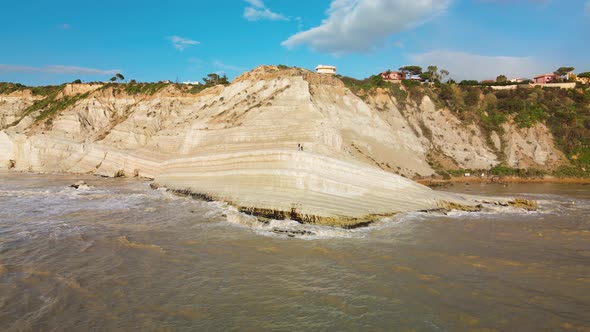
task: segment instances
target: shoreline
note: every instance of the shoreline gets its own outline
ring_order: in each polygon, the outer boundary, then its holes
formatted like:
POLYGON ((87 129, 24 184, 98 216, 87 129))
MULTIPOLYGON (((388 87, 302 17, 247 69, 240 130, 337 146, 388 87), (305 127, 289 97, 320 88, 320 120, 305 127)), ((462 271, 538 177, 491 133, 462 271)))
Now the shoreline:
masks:
MULTIPOLYGON (((504 177, 499 176, 483 177, 472 176, 470 177, 453 177, 449 180, 441 179, 414 179, 410 178, 409 180, 425 185, 434 184, 471 183, 499 184, 510 183, 542 183, 585 184, 590 184, 590 178, 562 177, 557 177, 529 178, 508 176, 504 177)), ((0 168, 0 174, 28 174, 51 175, 87 176, 92 176, 102 178, 118 178, 118 177, 104 175, 92 173, 64 172, 50 172, 26 170, 15 170, 0 168)), ((119 178, 134 179, 137 179, 145 181, 155 181, 155 178, 140 176, 123 176, 119 178)))
POLYGON ((413 180, 423 185, 430 186, 443 186, 448 184, 461 183, 499 184, 516 183, 531 183, 544 184, 548 183, 557 184, 590 184, 590 178, 574 178, 570 177, 562 178, 547 177, 543 178, 533 178, 511 177, 454 177, 448 180, 440 179, 421 179, 413 180))
MULTIPOLYGON (((253 216, 264 223, 273 220, 292 220, 304 224, 311 224, 349 229, 354 229, 368 226, 379 219, 385 217, 390 217, 397 214, 414 211, 444 213, 451 211, 480 212, 486 206, 498 206, 522 208, 526 210, 536 210, 538 206, 536 201, 529 200, 516 197, 498 198, 488 198, 471 195, 465 197, 449 192, 431 190, 416 184, 416 187, 421 189, 423 194, 431 195, 430 201, 422 202, 418 198, 418 202, 413 202, 411 198, 404 200, 395 195, 391 195, 383 197, 375 196, 381 201, 388 200, 401 206, 390 211, 380 211, 380 206, 376 206, 375 212, 370 211, 357 215, 350 215, 340 214, 334 215, 310 212, 292 203, 285 208, 276 204, 270 208, 266 202, 259 205, 247 204, 242 204, 226 197, 216 195, 214 192, 199 191, 186 185, 184 189, 180 189, 149 179, 151 189, 163 189, 177 195, 191 197, 198 200, 224 202, 234 207, 240 212, 253 216), (408 207, 412 202, 416 205, 408 207)), ((505 182, 497 182, 497 178, 457 178, 450 180, 425 180, 430 187, 443 186, 453 181, 458 182, 484 182, 496 179, 496 183, 501 184, 505 182)), ((76 173, 69 173, 59 172, 55 173, 33 172, 29 171, 21 172, 8 171, 8 174, 13 173, 48 175, 60 175, 76 177, 76 173)), ((95 174, 77 174, 82 177, 98 177, 110 179, 117 179, 117 177, 107 177, 95 174)), ((118 178, 136 181, 140 178, 123 177, 118 178)), ((75 182, 71 187, 78 189, 75 182)), ((337 201, 338 197, 334 195, 334 200, 337 201)), ((325 198, 333 197, 329 195, 325 198)))

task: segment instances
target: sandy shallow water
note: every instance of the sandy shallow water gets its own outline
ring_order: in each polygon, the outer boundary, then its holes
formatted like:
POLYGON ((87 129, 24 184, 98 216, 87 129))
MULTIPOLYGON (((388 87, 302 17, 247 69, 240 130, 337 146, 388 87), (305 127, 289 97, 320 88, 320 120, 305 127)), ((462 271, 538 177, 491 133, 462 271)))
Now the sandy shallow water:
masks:
POLYGON ((522 196, 540 201, 540 212, 513 210, 502 213, 451 213, 447 216, 413 213, 382 220, 371 227, 351 231, 276 221, 267 226, 222 204, 196 201, 149 188, 149 182, 91 177, 2 173, 0 177, 0 326, 7 331, 137 330, 154 331, 185 330, 295 330, 536 331, 590 331, 590 186, 571 184, 454 185, 446 190, 496 196, 522 196), (90 186, 77 191, 68 185, 83 178, 90 186), (291 237, 276 230, 299 231, 302 235, 291 237))

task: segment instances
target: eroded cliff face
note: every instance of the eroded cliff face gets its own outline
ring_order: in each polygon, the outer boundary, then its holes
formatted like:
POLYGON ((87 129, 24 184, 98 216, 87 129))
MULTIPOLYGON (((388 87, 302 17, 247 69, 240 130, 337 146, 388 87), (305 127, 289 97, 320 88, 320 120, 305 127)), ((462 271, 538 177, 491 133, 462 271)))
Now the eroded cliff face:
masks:
POLYGON ((275 67, 260 67, 239 77, 230 85, 213 87, 193 95, 170 85, 152 95, 127 93, 117 86, 67 85, 55 100, 68 100, 65 107, 28 108, 37 100, 28 93, 0 97, 0 167, 43 172, 68 172, 151 177, 158 183, 179 190, 186 190, 229 202, 244 209, 267 213, 279 211, 308 221, 361 220, 371 215, 386 215, 404 211, 434 209, 451 202, 457 206, 474 206, 475 202, 453 195, 434 192, 396 174, 408 177, 433 175, 432 158, 458 168, 489 168, 504 159, 503 151, 513 165, 551 166, 564 157, 554 147, 549 133, 542 125, 528 130, 507 129, 505 135, 496 137, 498 146, 494 147, 477 126, 464 124, 449 111, 437 109, 427 96, 417 105, 407 105, 402 111, 392 96, 379 92, 363 100, 346 88, 340 80, 299 69, 280 70, 275 67))
POLYGON ((240 150, 257 150, 261 148, 297 149, 303 145, 303 150, 375 166, 385 171, 411 177, 433 175, 433 161, 446 168, 487 169, 505 161, 510 167, 552 169, 567 162, 555 145, 551 133, 542 122, 531 128, 519 128, 513 124, 504 124, 504 133, 483 133, 477 125, 464 123, 447 109, 437 109, 428 95, 418 104, 405 101, 401 110, 399 101, 383 90, 362 99, 354 95, 337 79, 297 69, 279 70, 273 67, 261 67, 239 77, 229 87, 215 86, 196 95, 183 93, 171 85, 153 95, 130 95, 121 90, 93 85, 66 85, 57 98, 88 94, 71 106, 41 121, 37 120, 40 111, 25 115, 24 111, 42 97, 34 96, 27 90, 0 96, 0 140, 2 147, 0 165, 7 167, 10 159, 18 170, 88 172, 111 175, 121 170, 128 174, 138 174, 154 177, 157 171, 156 164, 172 155, 240 150), (139 167, 134 167, 133 153, 146 154, 154 161, 139 167), (130 156, 118 156, 119 152, 130 156))
POLYGON ((36 97, 32 95, 31 91, 26 90, 24 91, 19 91, 6 95, 0 95, 0 130, 7 128, 8 126, 12 124, 22 116, 23 112, 37 100, 42 97, 36 97))
POLYGON ((503 125, 504 132, 500 145, 507 164, 511 167, 518 168, 539 168, 549 170, 553 170, 568 163, 565 156, 555 145, 554 138, 549 129, 544 123, 538 123, 530 128, 520 128, 511 123, 503 125))
MULTIPOLYGON (((462 121, 448 109, 439 109, 427 95, 418 103, 407 100, 403 102, 404 108, 400 110, 398 101, 385 90, 377 90, 377 93, 366 95, 366 101, 370 108, 390 125, 396 136, 396 145, 405 147, 425 163, 445 169, 462 169, 485 170, 504 163, 513 168, 552 170, 568 164, 567 157, 556 147, 553 135, 544 123, 537 123, 530 128, 519 128, 511 119, 503 125, 503 133, 492 132, 488 133, 475 124, 462 121)), ((412 170, 418 175, 429 175, 430 173, 411 163, 405 163, 410 166, 408 170, 402 168, 401 174, 411 174, 412 170)))

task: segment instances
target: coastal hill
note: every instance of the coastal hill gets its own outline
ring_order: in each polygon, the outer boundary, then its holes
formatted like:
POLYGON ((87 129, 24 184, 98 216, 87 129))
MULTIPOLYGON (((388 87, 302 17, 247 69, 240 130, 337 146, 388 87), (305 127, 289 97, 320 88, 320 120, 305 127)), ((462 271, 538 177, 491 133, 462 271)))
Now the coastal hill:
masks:
MULTIPOLYGON (((381 82, 373 83, 322 75, 298 68, 263 66, 237 77, 231 84, 200 88, 167 83, 101 84, 69 84, 53 87, 31 88, 7 84, 0 87, 0 167, 25 171, 87 173, 109 176, 147 177, 155 179, 155 184, 202 197, 226 201, 244 211, 264 216, 327 224, 356 225, 375 217, 407 211, 456 208, 472 210, 483 203, 474 199, 433 191, 407 178, 448 176, 448 172, 510 170, 550 173, 562 171, 585 172, 584 122, 573 131, 582 137, 575 146, 563 147, 555 137, 548 118, 531 111, 532 115, 523 120, 517 112, 503 112, 503 96, 481 90, 465 92, 454 86, 430 87, 394 85, 381 82)), ((559 92, 530 89, 527 93, 544 94, 579 93, 581 98, 564 96, 569 106, 587 110, 587 91, 559 92)), ((526 98, 510 95, 510 100, 526 98)))

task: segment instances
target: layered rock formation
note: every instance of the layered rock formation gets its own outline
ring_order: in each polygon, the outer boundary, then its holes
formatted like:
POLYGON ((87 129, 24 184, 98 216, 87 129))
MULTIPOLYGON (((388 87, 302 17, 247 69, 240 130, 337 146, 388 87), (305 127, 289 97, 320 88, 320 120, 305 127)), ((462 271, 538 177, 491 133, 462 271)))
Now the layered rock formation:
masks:
POLYGON ((28 89, 24 91, 15 92, 8 95, 0 95, 0 130, 6 128, 11 125, 21 117, 24 110, 28 107, 32 105, 40 97, 34 97, 28 89))
MULTIPOLYGON (((300 69, 279 70, 275 67, 260 67, 239 77, 229 86, 217 86, 193 95, 171 84, 153 95, 127 93, 122 86, 66 86, 56 100, 68 100, 64 109, 48 106, 40 109, 30 107, 36 100, 22 92, 0 97, 6 101, 0 109, 0 167, 31 171, 89 173, 111 176, 140 176, 153 178, 158 185, 229 202, 244 211, 270 217, 285 217, 307 222, 346 225, 356 225, 379 216, 408 211, 455 207, 475 207, 479 202, 454 195, 433 191, 401 176, 427 176, 435 173, 427 159, 433 156, 452 164, 467 168, 487 168, 500 162, 496 151, 487 145, 477 127, 464 125, 448 111, 437 109, 427 96, 419 104, 399 111, 395 98, 385 94, 374 95, 364 100, 351 93, 338 78, 322 76, 300 69)), ((559 154, 548 141, 536 145, 521 144, 523 139, 502 137, 497 150, 508 149, 517 161, 529 156, 526 162, 548 163, 554 161, 550 156, 559 154)), ((542 127, 534 133, 543 134, 542 127)))

